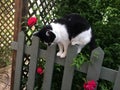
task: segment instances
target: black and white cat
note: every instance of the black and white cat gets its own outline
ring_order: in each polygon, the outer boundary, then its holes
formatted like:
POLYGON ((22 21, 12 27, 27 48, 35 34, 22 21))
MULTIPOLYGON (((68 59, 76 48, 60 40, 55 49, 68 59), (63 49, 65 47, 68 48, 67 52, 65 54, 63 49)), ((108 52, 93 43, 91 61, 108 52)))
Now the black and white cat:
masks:
POLYGON ((67 52, 67 51, 69 44, 74 45, 78 44, 78 53, 80 53, 82 48, 87 44, 90 43, 91 45, 92 46, 94 39, 92 35, 92 30, 87 20, 80 16, 81 15, 75 14, 70 14, 68 15, 67 15, 62 18, 56 20, 50 24, 43 27, 41 30, 34 33, 35 36, 39 37, 42 42, 44 42, 48 43, 48 45, 52 44, 53 43, 57 43, 59 48, 59 53, 58 51, 57 56, 61 56, 59 57, 63 58, 66 56, 67 52))

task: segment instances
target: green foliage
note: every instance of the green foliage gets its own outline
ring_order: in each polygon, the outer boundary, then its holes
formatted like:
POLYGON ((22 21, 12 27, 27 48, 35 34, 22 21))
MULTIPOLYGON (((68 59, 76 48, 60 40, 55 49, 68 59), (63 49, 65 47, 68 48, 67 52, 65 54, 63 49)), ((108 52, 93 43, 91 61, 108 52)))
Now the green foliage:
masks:
MULTIPOLYGON (((103 49, 105 53, 105 57, 103 62, 103 66, 118 70, 118 68, 120 64, 120 9, 120 0, 56 0, 56 5, 54 13, 55 13, 57 18, 59 18, 67 14, 72 13, 78 13, 82 16, 86 18, 90 23, 93 30, 94 36, 95 34, 96 42, 97 46, 99 46, 103 49)), ((84 62, 89 61, 90 56, 89 51, 89 49, 85 47, 82 51, 82 53, 80 54, 74 59, 73 64, 75 66, 78 68, 80 68, 80 67, 84 62)), ((98 90, 110 90, 112 89, 112 85, 108 85, 110 84, 106 82, 101 82, 101 84, 99 86, 100 89, 98 90)), ((76 76, 77 78, 79 77, 77 76, 76 76)))
POLYGON ((84 55, 81 53, 78 55, 77 56, 73 61, 72 65, 79 69, 80 69, 80 68, 83 63, 88 61, 88 58, 84 55))
MULTIPOLYGON (((120 5, 120 1, 118 0, 56 0, 56 11, 54 12, 58 18, 70 13, 78 13, 82 16, 86 18, 90 23, 91 25, 96 38, 96 42, 97 46, 100 46, 105 52, 104 66, 114 69, 118 69, 118 68, 120 64, 120 42, 120 9, 119 11, 120 5)), ((83 49, 82 51, 83 55, 87 53, 88 53, 88 51, 87 49, 83 49)), ((83 60, 82 59, 79 63, 81 64, 83 60)), ((81 57, 80 54, 79 56, 81 57)), ((77 66, 79 66, 78 64, 77 66)))
POLYGON ((102 82, 99 82, 98 86, 98 90, 113 90, 112 87, 113 87, 113 83, 103 80, 99 80, 102 82))
POLYGON ((75 71, 74 74, 73 80, 72 89, 70 90, 84 90, 83 87, 83 85, 86 81, 86 74, 78 72, 79 71, 75 71))
POLYGON ((4 67, 10 64, 10 62, 11 56, 10 58, 11 54, 11 49, 10 48, 2 47, 0 49, 0 68, 4 67))

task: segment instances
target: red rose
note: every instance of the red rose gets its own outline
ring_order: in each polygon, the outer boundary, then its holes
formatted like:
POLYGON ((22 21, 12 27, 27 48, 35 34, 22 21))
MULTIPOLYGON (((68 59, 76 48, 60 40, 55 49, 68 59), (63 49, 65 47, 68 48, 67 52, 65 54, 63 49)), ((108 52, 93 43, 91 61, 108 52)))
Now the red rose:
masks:
POLYGON ((27 25, 30 27, 31 27, 36 24, 37 20, 37 18, 36 17, 32 17, 28 19, 27 25))
POLYGON ((41 75, 42 73, 43 75, 43 69, 40 67, 37 68, 37 73, 41 75))
POLYGON ((94 90, 96 87, 97 86, 95 81, 94 80, 90 81, 89 81, 83 84, 85 85, 83 86, 85 90, 94 90))

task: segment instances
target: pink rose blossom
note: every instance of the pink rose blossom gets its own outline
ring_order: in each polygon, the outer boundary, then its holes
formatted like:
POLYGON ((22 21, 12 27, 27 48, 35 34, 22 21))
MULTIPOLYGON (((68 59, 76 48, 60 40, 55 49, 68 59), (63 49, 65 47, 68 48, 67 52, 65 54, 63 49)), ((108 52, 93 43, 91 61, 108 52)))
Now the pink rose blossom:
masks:
POLYGON ((40 67, 37 68, 37 73, 41 75, 43 74, 43 69, 40 67))
POLYGON ((36 24, 37 20, 37 18, 35 17, 30 17, 27 22, 27 24, 30 28, 31 27, 36 24))
POLYGON ((94 80, 90 80, 92 81, 89 81, 85 83, 84 84, 83 86, 85 90, 95 90, 95 89, 97 85, 95 81, 94 80))

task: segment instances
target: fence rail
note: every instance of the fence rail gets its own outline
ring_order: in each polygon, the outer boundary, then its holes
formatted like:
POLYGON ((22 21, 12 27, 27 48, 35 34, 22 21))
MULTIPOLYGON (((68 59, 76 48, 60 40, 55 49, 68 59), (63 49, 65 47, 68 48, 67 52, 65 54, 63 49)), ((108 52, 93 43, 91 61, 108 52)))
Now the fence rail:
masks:
POLYGON ((102 67, 102 63, 104 58, 104 54, 103 50, 99 47, 93 50, 90 59, 91 63, 92 64, 88 63, 83 64, 81 68, 79 69, 74 68, 76 67, 71 66, 72 60, 77 54, 77 47, 75 46, 71 46, 69 47, 67 57, 63 59, 60 59, 60 58, 56 56, 56 45, 50 46, 47 50, 43 50, 39 48, 39 38, 35 37, 33 37, 32 41, 32 45, 30 46, 26 46, 25 43, 25 36, 24 32, 20 31, 22 32, 19 33, 18 42, 13 42, 12 44, 12 48, 15 50, 17 50, 16 67, 15 72, 14 90, 20 90, 20 86, 21 82, 20 83, 21 77, 22 65, 24 53, 31 55, 29 69, 29 73, 27 85, 27 89, 29 90, 33 90, 34 86, 35 79, 35 75, 37 59, 40 57, 44 57, 46 60, 46 65, 43 83, 43 90, 50 90, 51 86, 52 79, 52 75, 54 66, 54 63, 56 63, 64 66, 64 71, 62 83, 61 90, 71 90, 72 79, 74 74, 74 70, 80 71, 81 72, 86 73, 86 76, 87 80, 94 80, 96 81, 100 79, 103 79, 114 83, 114 85, 113 90, 119 90, 120 88, 120 84, 119 86, 120 80, 120 69, 119 67, 119 71, 114 70, 104 67, 102 67))

